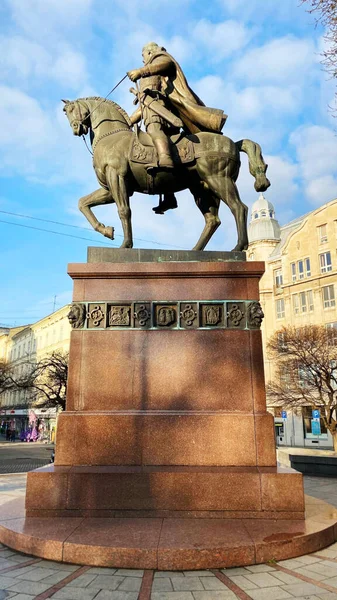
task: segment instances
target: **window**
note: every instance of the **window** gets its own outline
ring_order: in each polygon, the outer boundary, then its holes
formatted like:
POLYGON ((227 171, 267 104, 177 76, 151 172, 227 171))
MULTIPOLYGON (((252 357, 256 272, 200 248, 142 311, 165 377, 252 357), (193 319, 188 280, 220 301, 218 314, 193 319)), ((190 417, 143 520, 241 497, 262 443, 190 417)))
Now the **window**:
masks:
POLYGON ((326 252, 319 255, 320 259, 320 265, 321 273, 324 273, 332 270, 331 254, 330 252, 326 252))
POLYGON ((276 301, 276 317, 277 319, 284 318, 285 314, 285 305, 284 300, 283 298, 276 301))
POLYGON ((323 304, 324 308, 330 308, 335 307, 335 300, 334 285, 328 285, 330 286, 325 286, 322 288, 323 298, 323 304))
POLYGON ((258 219, 259 216, 258 213, 255 213, 254 216, 255 219, 258 219))
POLYGON ((308 290, 310 291, 307 291, 307 299, 308 309, 310 312, 314 310, 313 295, 313 294, 312 290, 308 290))
POLYGON ((277 337, 278 347, 279 351, 286 351, 287 349, 287 345, 285 333, 281 332, 279 332, 277 333, 277 337))
POLYGON ((299 299, 298 294, 294 294, 292 297, 293 305, 293 311, 295 315, 298 314, 299 314, 299 299))
POLYGON ((294 263, 291 264, 291 268, 292 280, 293 282, 296 281, 296 264, 294 263))
POLYGON ((274 275, 275 285, 277 288, 280 288, 283 283, 283 280, 282 269, 278 269, 274 271, 274 275))
POLYGON ((325 224, 318 227, 319 244, 320 243, 324 243, 328 241, 327 232, 327 224, 325 224))
POLYGON ((298 269, 299 279, 303 279, 304 277, 304 269, 303 260, 299 260, 301 261, 298 261, 298 269))
POLYGON ((310 277, 311 275, 311 271, 310 258, 306 258, 305 261, 305 265, 306 277, 310 277))
POLYGON ((266 211, 264 210, 262 210, 261 213, 261 217, 266 217, 267 215, 266 211))
POLYGON ((274 216, 272 211, 269 211, 269 214, 270 218, 274 218, 272 217, 274 216))
POLYGON ((307 301, 306 292, 300 292, 299 296, 300 296, 301 313, 306 312, 307 312, 307 301))

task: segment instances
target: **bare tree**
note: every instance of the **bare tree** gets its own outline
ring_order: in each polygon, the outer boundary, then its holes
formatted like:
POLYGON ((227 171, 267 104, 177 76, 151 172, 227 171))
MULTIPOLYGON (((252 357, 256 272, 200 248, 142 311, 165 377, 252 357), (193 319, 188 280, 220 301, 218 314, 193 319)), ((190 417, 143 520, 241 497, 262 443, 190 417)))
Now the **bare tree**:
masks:
POLYGON ((12 388, 14 384, 13 379, 13 368, 11 363, 3 360, 0 360, 0 395, 4 393, 6 391, 12 388))
POLYGON ((36 363, 26 363, 26 368, 24 374, 19 378, 15 380, 15 389, 21 390, 25 390, 29 393, 31 405, 37 407, 46 407, 44 408, 56 407, 65 408, 68 371, 68 353, 56 351, 42 359, 36 363))
POLYGON ((301 328, 285 327, 271 337, 267 346, 269 356, 276 366, 276 379, 267 385, 267 395, 269 404, 295 410, 305 406, 320 409, 321 417, 326 427, 332 435, 335 449, 337 450, 337 331, 333 329, 328 329, 324 326, 307 325, 301 328))
MULTIPOLYGON (((306 3, 310 5, 308 12, 315 15, 317 23, 321 23, 325 28, 326 32, 324 36, 326 47, 321 54, 322 54, 322 63, 326 71, 330 74, 332 78, 337 78, 337 0, 302 0, 302 3, 306 3)), ((336 107, 333 111, 336 112, 336 107)))

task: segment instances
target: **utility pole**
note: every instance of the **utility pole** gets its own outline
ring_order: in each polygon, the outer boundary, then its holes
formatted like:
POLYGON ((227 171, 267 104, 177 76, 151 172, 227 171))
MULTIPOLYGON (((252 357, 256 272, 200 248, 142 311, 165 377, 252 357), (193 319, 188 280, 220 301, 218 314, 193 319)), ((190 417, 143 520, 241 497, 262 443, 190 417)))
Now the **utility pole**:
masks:
POLYGON ((56 301, 57 295, 54 295, 53 306, 53 311, 51 312, 55 312, 56 305, 56 301))

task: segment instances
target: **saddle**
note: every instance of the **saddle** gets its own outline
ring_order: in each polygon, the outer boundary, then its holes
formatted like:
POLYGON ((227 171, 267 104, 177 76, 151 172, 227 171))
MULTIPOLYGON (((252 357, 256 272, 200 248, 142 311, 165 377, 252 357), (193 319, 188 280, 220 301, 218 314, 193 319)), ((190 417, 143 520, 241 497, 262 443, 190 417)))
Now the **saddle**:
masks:
MULTIPOLYGON (((150 135, 139 129, 136 135, 132 137, 132 140, 129 153, 129 160, 132 162, 146 165, 147 170, 158 167, 158 158, 156 150, 150 135)), ((183 132, 169 137, 171 148, 171 155, 174 162, 177 166, 193 162, 195 160, 195 156, 193 143, 183 132)))

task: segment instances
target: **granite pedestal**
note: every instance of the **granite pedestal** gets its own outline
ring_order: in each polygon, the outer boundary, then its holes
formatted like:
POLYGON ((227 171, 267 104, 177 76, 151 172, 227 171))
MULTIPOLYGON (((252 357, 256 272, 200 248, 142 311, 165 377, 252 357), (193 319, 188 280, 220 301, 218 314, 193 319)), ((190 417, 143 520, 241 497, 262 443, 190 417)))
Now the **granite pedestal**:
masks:
POLYGON ((295 537, 305 530, 302 475, 294 471, 277 468, 273 418, 266 410, 261 333, 258 317, 259 280, 264 270, 263 263, 245 261, 243 253, 207 253, 89 249, 88 263, 69 265, 69 273, 74 281, 73 299, 77 317, 71 336, 67 407, 58 420, 55 465, 27 474, 26 519, 49 522, 51 518, 60 523, 67 517, 90 524, 90 536, 106 527, 111 533, 111 544, 106 538, 104 559, 92 559, 87 535, 78 540, 75 555, 63 554, 63 560, 92 564, 112 565, 116 558, 116 547, 130 547, 132 536, 149 536, 150 551, 156 538, 156 552, 149 561, 149 547, 128 552, 122 564, 129 567, 157 565, 162 534, 169 546, 167 568, 190 568, 225 566, 260 562, 254 539, 269 538, 272 542, 288 540, 281 558, 301 552, 295 537), (188 549, 189 544, 204 553, 205 560, 200 562, 188 549))

